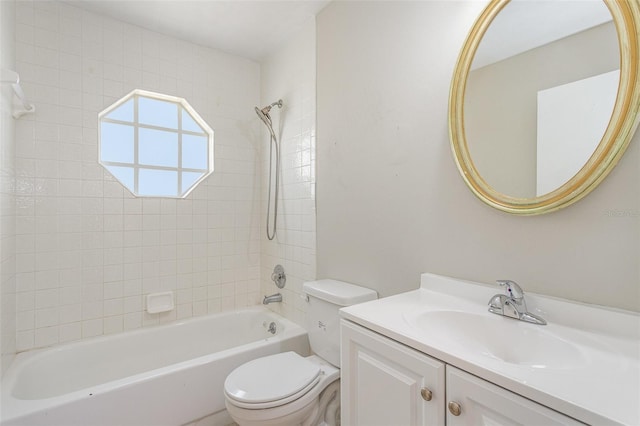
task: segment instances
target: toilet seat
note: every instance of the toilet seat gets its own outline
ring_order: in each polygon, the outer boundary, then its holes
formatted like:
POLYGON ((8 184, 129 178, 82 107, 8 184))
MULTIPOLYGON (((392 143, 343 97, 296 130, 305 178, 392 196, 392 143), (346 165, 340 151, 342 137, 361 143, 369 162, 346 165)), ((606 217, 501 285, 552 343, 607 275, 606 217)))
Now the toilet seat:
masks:
POLYGON ((226 396, 232 400, 234 405, 242 408, 253 409, 265 409, 284 405, 299 398, 313 388, 320 381, 321 369, 319 365, 304 358, 294 352, 285 352, 253 360, 237 368, 227 377, 224 387, 226 396))

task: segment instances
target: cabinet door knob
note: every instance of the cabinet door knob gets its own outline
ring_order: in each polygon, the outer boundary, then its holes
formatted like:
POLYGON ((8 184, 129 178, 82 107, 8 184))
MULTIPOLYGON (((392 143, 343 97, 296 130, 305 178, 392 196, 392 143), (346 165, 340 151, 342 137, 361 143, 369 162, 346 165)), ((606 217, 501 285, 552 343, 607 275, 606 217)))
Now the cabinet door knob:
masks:
POLYGON ((461 413, 461 406, 458 402, 454 401, 450 401, 448 404, 448 408, 451 414, 455 416, 459 416, 461 413))
POLYGON ((421 390, 421 394, 422 398, 426 401, 431 401, 432 399, 433 394, 432 391, 425 387, 424 386, 421 390))

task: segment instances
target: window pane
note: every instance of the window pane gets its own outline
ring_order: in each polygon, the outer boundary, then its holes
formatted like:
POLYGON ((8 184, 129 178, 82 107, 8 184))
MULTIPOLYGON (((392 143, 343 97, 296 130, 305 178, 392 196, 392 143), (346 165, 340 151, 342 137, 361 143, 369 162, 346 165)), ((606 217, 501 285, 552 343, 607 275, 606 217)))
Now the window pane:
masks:
POLYGON ((184 109, 182 111, 182 129, 188 131, 196 132, 201 133, 205 133, 205 131, 197 124, 189 113, 184 109))
POLYGON ((138 195, 147 196, 170 196, 174 197, 178 195, 177 180, 177 171, 170 171, 147 169, 141 168, 139 169, 138 184, 138 195))
POLYGON ((203 136, 196 136, 183 134, 182 139, 182 168, 203 169, 207 169, 208 163, 208 138, 203 136))
POLYGON ((107 115, 105 117, 110 119, 130 122, 134 122, 134 117, 133 110, 134 102, 133 97, 115 109, 107 115))
POLYGON ((138 99, 138 119, 139 123, 169 128, 174 129, 178 129, 178 106, 176 103, 158 100, 140 96, 138 99))
POLYGON ((133 163, 134 159, 134 129, 132 126, 102 122, 101 126, 100 157, 102 161, 110 162, 133 163))
POLYGON ((210 160, 213 154, 213 133, 209 128, 191 108, 184 100, 153 93, 136 90, 102 112, 99 124, 100 142, 99 154, 100 162, 115 178, 137 196, 176 197, 183 196, 205 176, 212 172, 213 165, 210 160))
POLYGON ((140 164, 154 165, 159 166, 174 167, 178 167, 178 136, 176 133, 142 128, 139 128, 139 145, 138 160, 140 164))
POLYGON ((131 167, 106 166, 105 166, 110 173, 117 179, 126 187, 133 191, 134 191, 134 169, 131 167))
POLYGON ((182 193, 186 192, 199 178, 203 176, 203 173, 186 172, 182 172, 182 193))

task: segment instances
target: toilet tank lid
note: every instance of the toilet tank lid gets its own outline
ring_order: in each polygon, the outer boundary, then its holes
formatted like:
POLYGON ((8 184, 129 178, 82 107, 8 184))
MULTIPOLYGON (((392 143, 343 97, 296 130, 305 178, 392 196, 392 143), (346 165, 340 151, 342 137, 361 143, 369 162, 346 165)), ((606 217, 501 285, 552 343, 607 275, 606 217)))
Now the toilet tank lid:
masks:
POLYGON ((323 279, 303 283, 303 291, 308 295, 341 306, 347 306, 377 299, 377 292, 367 288, 344 282, 331 279, 323 279))

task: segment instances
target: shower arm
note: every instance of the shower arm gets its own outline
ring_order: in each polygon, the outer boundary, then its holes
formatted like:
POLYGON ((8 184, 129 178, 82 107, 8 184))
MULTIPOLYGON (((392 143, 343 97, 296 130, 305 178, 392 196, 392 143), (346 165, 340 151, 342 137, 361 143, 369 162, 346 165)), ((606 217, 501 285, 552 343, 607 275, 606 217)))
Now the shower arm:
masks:
POLYGON ((266 116, 266 117, 270 119, 269 113, 271 109, 275 106, 278 106, 278 108, 282 108, 283 104, 283 103, 282 99, 277 100, 279 101, 274 102, 267 106, 259 110, 266 116))

